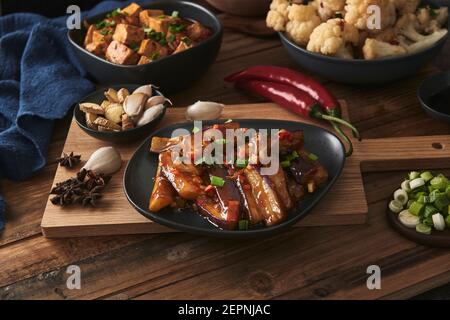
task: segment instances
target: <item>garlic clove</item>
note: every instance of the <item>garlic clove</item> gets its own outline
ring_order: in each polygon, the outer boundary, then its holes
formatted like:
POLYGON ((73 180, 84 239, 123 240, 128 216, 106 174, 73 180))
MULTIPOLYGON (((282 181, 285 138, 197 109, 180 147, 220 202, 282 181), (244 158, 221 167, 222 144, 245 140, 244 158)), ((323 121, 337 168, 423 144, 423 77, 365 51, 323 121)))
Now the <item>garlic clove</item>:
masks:
POLYGON ((119 99, 117 93, 118 92, 114 89, 110 88, 104 93, 105 96, 108 100, 109 101, 113 103, 119 103, 119 99))
POLYGON ((124 112, 123 106, 122 105, 117 103, 113 103, 108 106, 105 111, 105 118, 117 124, 121 122, 122 120, 122 115, 124 112))
POLYGON ((139 93, 143 93, 144 94, 148 96, 146 97, 151 97, 152 95, 152 85, 150 84, 148 85, 144 85, 139 87, 133 91, 133 94, 139 93))
POLYGON ((193 121, 198 120, 212 120, 220 118, 224 105, 219 103, 207 101, 198 101, 187 108, 186 113, 186 118, 193 121))
POLYGON ((89 159, 83 167, 82 169, 91 170, 99 174, 103 174, 110 175, 116 172, 120 169, 122 162, 121 156, 119 152, 115 148, 111 147, 103 147, 98 149, 91 155, 89 159))
POLYGON ((117 95, 119 103, 123 103, 125 99, 128 95, 130 95, 129 91, 125 88, 121 88, 117 93, 117 95))
POLYGON ((141 93, 133 93, 125 98, 123 105, 123 106, 125 113, 132 118, 137 118, 141 116, 144 109, 145 104, 148 98, 145 94, 141 93))
POLYGON ((145 111, 146 110, 152 107, 160 104, 164 104, 166 101, 170 103, 171 106, 172 104, 172 102, 168 99, 163 96, 161 96, 157 95, 159 96, 154 96, 149 98, 146 103, 145 107, 145 111))
POLYGON ((151 107, 145 111, 140 119, 139 118, 136 124, 136 127, 139 127, 149 123, 150 122, 155 119, 163 112, 164 108, 165 108, 163 104, 159 104, 151 107))

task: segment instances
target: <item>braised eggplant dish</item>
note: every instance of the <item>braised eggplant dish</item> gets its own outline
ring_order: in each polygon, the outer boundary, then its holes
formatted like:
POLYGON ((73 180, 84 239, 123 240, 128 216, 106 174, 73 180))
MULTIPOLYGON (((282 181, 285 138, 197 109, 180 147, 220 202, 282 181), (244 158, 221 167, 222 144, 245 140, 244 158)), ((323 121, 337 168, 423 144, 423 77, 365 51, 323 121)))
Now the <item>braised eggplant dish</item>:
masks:
POLYGON ((177 11, 166 13, 162 10, 152 9, 144 9, 134 2, 122 9, 117 9, 107 14, 105 18, 93 24, 87 26, 87 31, 84 41, 84 46, 86 50, 113 63, 123 65, 139 65, 146 64, 164 57, 181 52, 195 46, 210 37, 212 33, 210 29, 197 22, 181 18, 177 11))
MULTIPOLYGON (((158 212, 165 208, 180 209, 180 215, 183 208, 192 208, 218 228, 229 230, 245 230, 273 226, 280 223, 286 219, 290 210, 294 208, 306 194, 313 193, 328 180, 328 172, 320 163, 317 156, 304 149, 304 131, 289 131, 282 129, 276 131, 276 136, 265 136, 268 143, 263 146, 260 132, 240 143, 236 135, 231 138, 228 134, 229 130, 244 132, 255 129, 241 128, 237 122, 228 122, 199 129, 195 127, 192 133, 171 138, 152 137, 150 151, 159 154, 159 162, 149 203, 149 211, 158 212), (206 156, 206 150, 219 147, 224 152, 223 157, 227 159, 219 164, 206 156), (267 174, 269 166, 261 157, 263 147, 267 153, 275 154, 276 166, 271 167, 271 174, 267 174), (219 139, 206 137, 206 132, 211 129, 222 132, 227 138, 219 139), (251 151, 255 145, 259 146, 256 159, 251 151), (203 156, 199 158, 195 156, 199 152, 203 156), (180 148, 180 144, 188 147, 180 148), (182 159, 192 159, 187 162, 182 159)), ((214 149, 216 156, 219 149, 214 149)))

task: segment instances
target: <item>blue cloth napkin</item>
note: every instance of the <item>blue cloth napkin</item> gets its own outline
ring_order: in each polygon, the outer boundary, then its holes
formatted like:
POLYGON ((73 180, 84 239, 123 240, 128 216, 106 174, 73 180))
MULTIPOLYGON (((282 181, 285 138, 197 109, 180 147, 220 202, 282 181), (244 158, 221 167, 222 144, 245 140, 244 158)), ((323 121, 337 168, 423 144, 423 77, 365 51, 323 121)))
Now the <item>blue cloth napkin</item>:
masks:
MULTIPOLYGON (((63 118, 73 104, 95 89, 94 85, 85 78, 86 73, 78 62, 67 38, 66 20, 68 16, 50 19, 34 14, 19 13, 0 17, 0 175, 0 179, 4 178, 19 181, 27 179, 44 167, 46 163, 46 155, 55 119, 63 118)), ((83 12, 83 18, 124 6, 128 3, 114 1, 104 1, 88 12, 83 12)), ((0 232, 4 228, 5 202, 0 194, 0 232)), ((138 3, 143 1, 134 1, 138 3)))

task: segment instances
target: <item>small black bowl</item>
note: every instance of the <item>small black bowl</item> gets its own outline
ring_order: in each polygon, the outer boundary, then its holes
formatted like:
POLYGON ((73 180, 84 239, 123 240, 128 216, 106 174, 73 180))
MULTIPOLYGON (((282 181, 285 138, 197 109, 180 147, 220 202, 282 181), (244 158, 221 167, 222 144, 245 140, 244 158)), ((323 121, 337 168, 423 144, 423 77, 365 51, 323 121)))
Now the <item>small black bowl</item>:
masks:
POLYGON ((424 80, 419 87, 417 93, 419 101, 424 110, 432 117, 438 120, 444 121, 450 124, 450 108, 448 114, 435 110, 432 105, 430 99, 435 95, 440 92, 444 89, 450 87, 450 72, 445 72, 434 75, 424 80))
MULTIPOLYGON (((364 85, 388 83, 414 74, 423 66, 437 56, 444 46, 448 36, 448 34, 430 47, 420 52, 394 57, 374 60, 354 59, 346 59, 324 55, 306 50, 295 43, 283 32, 279 32, 281 41, 290 56, 302 67, 317 75, 327 78, 334 81, 343 83, 364 85)), ((436 4, 435 1, 422 1, 422 4, 436 4)))
MULTIPOLYGON (((148 136, 164 117, 167 107, 163 111, 159 116, 152 121, 142 126, 128 130, 119 132, 102 132, 89 128, 86 124, 85 112, 81 111, 78 104, 76 104, 74 110, 74 119, 80 128, 89 135, 97 139, 117 143, 135 141, 144 136, 148 136)), ((125 88, 132 92, 141 85, 133 84, 126 84, 124 85, 118 85, 110 86, 98 90, 85 97, 80 103, 85 102, 90 102, 100 104, 105 99, 104 93, 109 87, 118 90, 121 88, 125 88)), ((153 96, 158 95, 163 95, 158 91, 153 88, 153 96)))
MULTIPOLYGON (((159 87, 164 88, 164 92, 169 93, 177 92, 186 87, 203 75, 215 60, 220 49, 222 36, 222 26, 214 14, 198 4, 182 1, 161 1, 140 5, 145 9, 161 9, 168 13, 179 11, 180 17, 197 21, 214 31, 211 37, 194 47, 184 51, 144 65, 120 65, 112 63, 89 52, 83 46, 86 29, 68 31, 67 35, 81 63, 91 76, 99 82, 103 84, 134 83, 146 84, 151 83, 159 87)), ((87 19, 87 23, 93 23, 102 19, 108 12, 87 19)))

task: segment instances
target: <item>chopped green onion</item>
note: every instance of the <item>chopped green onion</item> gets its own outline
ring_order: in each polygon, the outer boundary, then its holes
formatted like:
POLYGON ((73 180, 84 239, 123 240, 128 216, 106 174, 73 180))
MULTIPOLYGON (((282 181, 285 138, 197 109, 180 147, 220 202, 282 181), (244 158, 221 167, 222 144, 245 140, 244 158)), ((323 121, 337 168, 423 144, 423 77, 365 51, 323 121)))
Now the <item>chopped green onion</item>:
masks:
POLYGON ((407 208, 409 209, 411 205, 414 201, 415 200, 409 200, 407 203, 407 208))
POLYGON ((311 159, 313 161, 314 161, 318 160, 318 156, 312 153, 311 152, 308 156, 310 160, 311 159))
POLYGON ((298 153, 295 151, 294 150, 291 154, 286 157, 286 160, 291 161, 299 157, 298 153))
POLYGON ((406 204, 408 200, 408 196, 406 192, 402 189, 399 189, 394 192, 394 199, 398 201, 404 205, 406 204))
POLYGON ((427 234, 427 235, 431 234, 431 227, 421 223, 416 226, 416 231, 423 234, 427 234))
POLYGON ((157 53, 156 51, 152 53, 150 57, 151 60, 156 60, 158 59, 160 55, 158 51, 157 53))
POLYGON ((238 158, 236 161, 236 166, 240 168, 244 168, 248 165, 248 161, 246 159, 242 159, 238 158))
POLYGON ((438 212, 438 209, 432 205, 431 204, 427 204, 425 207, 423 214, 423 217, 426 218, 433 215, 434 213, 438 212))
POLYGON ((248 220, 240 220, 238 225, 238 229, 243 231, 244 230, 248 230, 248 220))
POLYGON ((219 144, 226 144, 227 142, 227 140, 223 138, 221 139, 214 140, 214 143, 219 144))
POLYGON ((447 186, 447 181, 444 180, 447 180, 442 177, 437 176, 430 180, 430 186, 434 189, 440 190, 441 191, 445 191, 445 190, 447 186))
POLYGON ((446 195, 442 193, 443 194, 440 194, 436 195, 436 200, 435 198, 434 205, 435 207, 442 211, 444 209, 450 204, 450 202, 446 195))
POLYGON ((177 11, 173 11, 171 15, 171 17, 175 18, 179 17, 179 12, 177 11))
POLYGON ((420 177, 420 173, 416 171, 411 171, 413 172, 410 172, 408 176, 409 180, 413 180, 420 177))
POLYGON ((404 180, 406 181, 403 181, 401 185, 401 189, 405 190, 406 192, 410 192, 411 190, 409 183, 411 181, 407 180, 404 180))
POLYGON ((445 219, 446 224, 449 229, 450 227, 450 213, 445 219))
POLYGON ((283 161, 280 163, 283 168, 285 168, 290 167, 291 163, 289 160, 284 160, 286 161, 283 161))
POLYGON ((436 213, 432 215, 433 224, 435 229, 439 231, 443 231, 445 228, 445 221, 443 216, 439 213, 436 213))
POLYGON ((389 204, 389 208, 392 212, 397 213, 398 213, 403 210, 403 206, 402 205, 399 201, 396 200, 392 200, 389 204))
POLYGON ((416 201, 412 203, 408 210, 410 213, 416 216, 419 216, 422 211, 424 207, 424 204, 420 203, 416 201))
POLYGON ((211 175, 210 178, 211 183, 213 186, 222 187, 224 186, 225 182, 225 180, 219 177, 211 175))
POLYGON ((197 127, 194 127, 192 130, 192 131, 194 134, 199 132, 201 130, 197 127))
POLYGON ((432 227, 433 225, 433 223, 432 216, 428 216, 430 217, 427 217, 422 220, 422 224, 432 227))
POLYGON ((433 174, 432 176, 431 172, 427 171, 422 173, 421 172, 420 177, 426 182, 427 182, 433 178, 433 174))
POLYGON ((412 190, 422 186, 425 185, 425 180, 422 178, 417 178, 411 181, 410 182, 410 187, 412 190))
POLYGON ((169 43, 171 43, 175 41, 176 40, 176 36, 173 34, 171 34, 168 38, 169 43))

